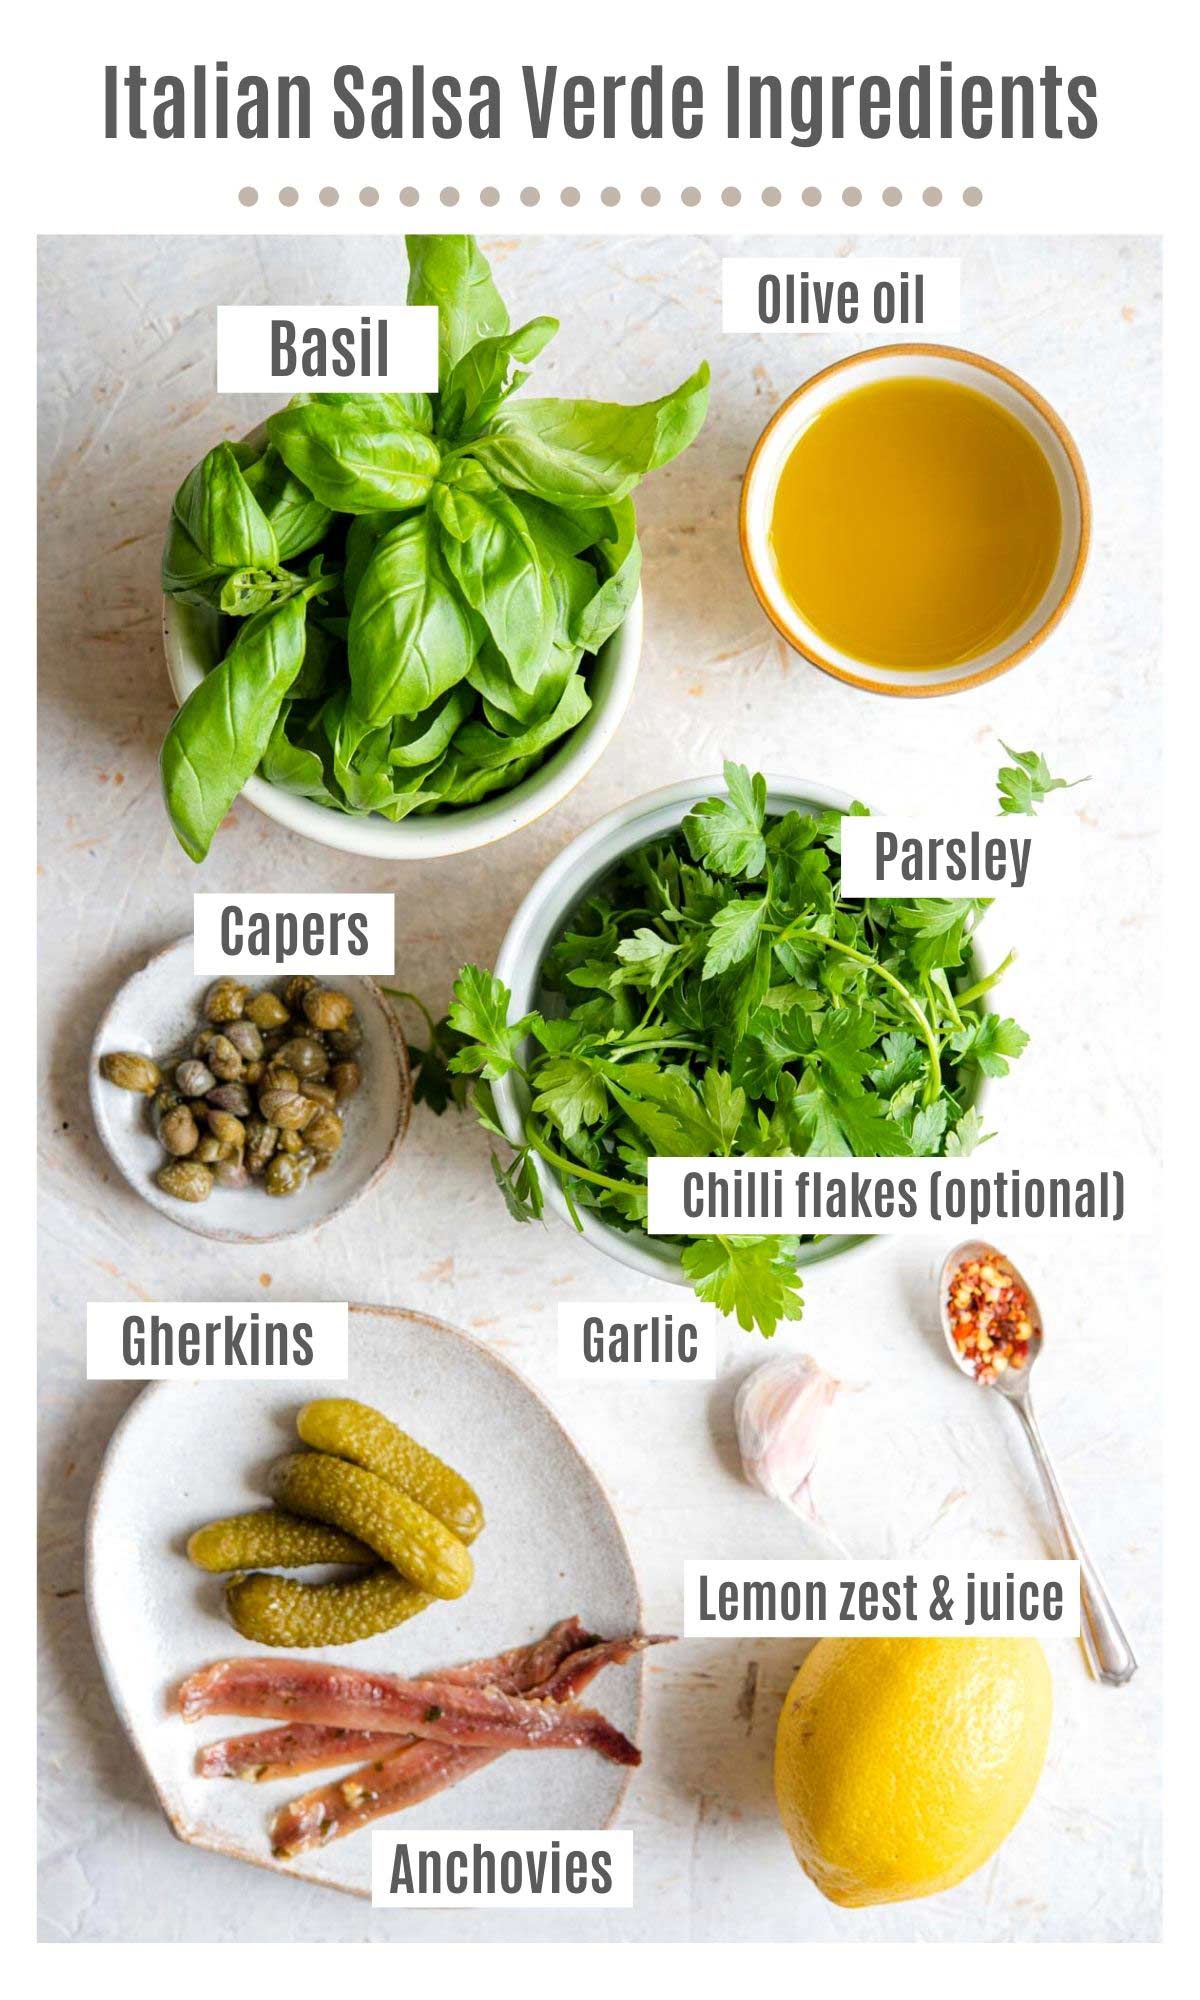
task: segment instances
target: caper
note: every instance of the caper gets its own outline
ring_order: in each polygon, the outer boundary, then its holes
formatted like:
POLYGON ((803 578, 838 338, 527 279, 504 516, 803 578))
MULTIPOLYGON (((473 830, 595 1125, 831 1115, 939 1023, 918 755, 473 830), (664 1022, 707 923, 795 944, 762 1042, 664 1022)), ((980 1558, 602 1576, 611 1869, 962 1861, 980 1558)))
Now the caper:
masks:
POLYGON ((206 1061, 214 1076, 223 1082, 241 1079, 244 1067, 243 1058, 232 1042, 224 1034, 218 1034, 206 1050, 206 1061))
POLYGON ((343 1139, 343 1123, 336 1111, 320 1107, 303 1129, 305 1145, 318 1154, 332 1154, 340 1149, 343 1139))
POLYGON ((364 1039, 362 1026, 356 1015, 352 1015, 343 1025, 328 1032, 327 1046, 333 1054, 340 1057, 354 1056, 361 1047, 364 1039))
POLYGON ((262 1037, 259 1030, 252 1021, 241 1019, 228 1024, 227 1037, 233 1044, 245 1062, 262 1059, 262 1037))
POLYGON ((292 1194, 302 1186, 306 1177, 305 1170, 297 1157, 284 1153, 277 1153, 268 1164, 264 1178, 265 1193, 274 1196, 283 1196, 292 1194))
POLYGON ((105 1079, 122 1089, 152 1097, 163 1083, 159 1066, 150 1057, 134 1052, 116 1052, 100 1058, 100 1070, 105 1079))
POLYGON ((267 1065, 263 1060, 251 1060, 244 1064, 243 1074, 244 1080, 248 1085, 256 1085, 260 1082, 267 1065))
POLYGON ((198 1203, 207 1200, 213 1188, 213 1176, 208 1167, 193 1159, 175 1159, 158 1169, 154 1179, 161 1190, 174 1198, 191 1203, 198 1203))
POLYGON ((336 1093, 329 1084, 306 1080, 299 1085, 300 1094, 320 1105, 332 1109, 336 1103, 336 1093))
POLYGON ((355 1095, 361 1085, 362 1077, 360 1068, 357 1062, 350 1058, 345 1058, 334 1065, 330 1073, 330 1082, 333 1088, 336 1102, 341 1103, 355 1095))
POLYGON ((210 1131, 219 1140, 222 1145, 240 1149, 245 1143, 245 1129, 241 1120, 232 1112, 210 1106, 207 1111, 207 1120, 210 1131))
POLYGON ((199 1131, 191 1109, 185 1104, 180 1104, 166 1113, 159 1125, 159 1137, 166 1150, 174 1156, 182 1157, 193 1153, 198 1143, 199 1131))
POLYGON ((209 1132, 199 1138, 194 1155, 197 1160, 206 1165, 213 1165, 222 1159, 223 1149, 219 1140, 209 1132))
POLYGON ((216 1082, 214 1075, 204 1062, 193 1057, 178 1063, 175 1072, 175 1082, 178 1089, 188 1098, 203 1098, 216 1082))
POLYGON ((303 1151, 303 1140, 299 1131, 293 1128, 279 1129, 278 1140, 278 1151, 291 1155, 297 1155, 303 1151))
POLYGON ((223 1187, 236 1189, 248 1186, 250 1178, 249 1171, 240 1159, 235 1158, 222 1161, 215 1166, 214 1173, 217 1184, 223 1187))
POLYGON ((261 1030, 271 1030, 285 1025, 290 1019, 289 1010, 279 996, 267 989, 250 998, 245 1010, 246 1016, 261 1030))
POLYGON ((300 1080, 296 1072, 281 1062, 273 1061, 266 1066, 260 1081, 259 1096, 268 1091, 279 1090, 294 1092, 299 1089, 300 1080))
POLYGON ((220 1031, 210 1026, 206 1026, 198 1031, 192 1041, 192 1055, 201 1060, 207 1058, 207 1053, 214 1042, 220 1038, 220 1031))
POLYGON ((272 1090, 260 1093, 259 1108, 262 1116, 271 1123, 285 1129, 303 1130, 319 1108, 312 1101, 300 1095, 298 1091, 272 1090))
POLYGON ((308 1036, 299 1036, 285 1043, 278 1053, 280 1061, 295 1072, 300 1079, 323 1080, 328 1071, 329 1064, 327 1052, 315 1038, 308 1036))
POLYGON ((303 1011, 309 1023, 319 1031, 341 1030, 354 1014, 353 1003, 346 995, 333 989, 316 987, 307 992, 303 999, 303 1011))
POLYGON ((293 975, 285 982, 283 990, 283 999, 290 1011, 294 1014, 301 1012, 305 995, 316 987, 319 983, 313 975, 293 975))
POLYGON ((163 1085, 155 1095, 151 1107, 151 1118, 156 1134, 160 1129, 163 1118, 184 1101, 177 1089, 169 1085, 163 1085))
POLYGON ((246 1139, 244 1161, 250 1175, 261 1175, 276 1149, 279 1136, 278 1128, 260 1117, 253 1117, 246 1121, 245 1129, 246 1139))
POLYGON ((227 977, 218 980, 209 989, 204 998, 203 1011, 207 1020, 214 1023, 232 1023, 242 1018, 248 996, 248 989, 235 979, 227 977))
POLYGON ((275 1056, 278 1050, 289 1038, 294 1030, 290 1021, 283 1026, 263 1032, 263 1045, 264 1057, 269 1061, 275 1056))
POLYGON ((221 1084, 210 1090, 207 1097, 207 1105, 214 1109, 232 1113, 239 1118, 245 1119, 252 1111, 252 1100, 250 1092, 243 1083, 232 1082, 221 1084))

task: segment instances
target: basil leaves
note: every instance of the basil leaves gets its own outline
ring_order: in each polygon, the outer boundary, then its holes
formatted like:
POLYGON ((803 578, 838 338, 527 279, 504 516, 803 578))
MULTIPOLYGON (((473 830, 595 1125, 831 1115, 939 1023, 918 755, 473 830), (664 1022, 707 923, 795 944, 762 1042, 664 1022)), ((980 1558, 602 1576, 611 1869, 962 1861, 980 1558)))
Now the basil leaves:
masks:
POLYGON ((634 407, 580 400, 509 400, 559 325, 543 316, 513 330, 486 260, 471 236, 409 237, 409 303, 435 305, 439 315, 439 390, 436 396, 344 392, 301 396, 266 420, 264 443, 218 444, 184 480, 173 505, 162 562, 163 591, 218 617, 222 657, 174 717, 159 760, 166 804, 181 846, 199 862, 235 797, 253 773, 335 811, 401 817, 462 807, 519 783, 586 717, 592 659, 626 616, 638 588, 641 560, 631 493, 642 477, 685 450, 703 425, 709 388, 706 364, 671 394, 634 407))

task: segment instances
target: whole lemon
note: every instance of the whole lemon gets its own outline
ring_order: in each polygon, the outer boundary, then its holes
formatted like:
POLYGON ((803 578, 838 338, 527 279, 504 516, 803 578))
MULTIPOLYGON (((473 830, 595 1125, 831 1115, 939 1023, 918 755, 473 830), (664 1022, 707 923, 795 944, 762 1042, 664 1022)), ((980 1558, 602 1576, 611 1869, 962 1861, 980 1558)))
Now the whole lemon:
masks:
POLYGON ((1052 1683, 1041 1645, 1032 1638, 909 1637, 820 1640, 801 1666, 785 1699, 776 1735, 775 1792, 782 1823, 802 1867, 825 1896, 840 1906, 855 1907, 920 1898, 949 1889, 982 1865, 1008 1836, 1033 1795, 1045 1759, 1052 1709, 1052 1683))

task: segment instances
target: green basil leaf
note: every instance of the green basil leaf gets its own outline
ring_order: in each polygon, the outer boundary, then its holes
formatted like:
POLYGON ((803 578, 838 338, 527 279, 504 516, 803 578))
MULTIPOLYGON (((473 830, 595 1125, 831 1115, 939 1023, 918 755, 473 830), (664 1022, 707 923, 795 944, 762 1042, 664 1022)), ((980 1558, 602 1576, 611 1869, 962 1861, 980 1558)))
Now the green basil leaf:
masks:
POLYGON ((405 770, 431 766, 444 755, 459 728, 466 720, 475 704, 475 693, 465 681, 448 690, 431 707, 416 718, 397 718, 391 725, 389 761, 393 767, 401 767, 405 770))
POLYGON ((601 552, 609 573, 571 624, 571 638, 586 651, 596 653, 605 641, 624 621, 636 596, 640 581, 642 557, 636 529, 636 514, 631 499, 615 502, 612 512, 617 517, 618 531, 612 542, 604 544, 601 552))
POLYGON ((416 508, 426 500, 441 459, 437 445, 391 405, 382 414, 375 399, 352 398, 343 403, 309 402, 292 405, 268 418, 268 434, 286 464, 322 504, 341 512, 355 514, 416 508))
POLYGON ((490 421, 506 398, 528 378, 524 372, 508 373, 516 364, 532 362, 559 330, 558 320, 542 316, 509 333, 489 335, 477 342, 456 360, 440 397, 439 426, 444 436, 455 438, 472 435, 490 421))
POLYGON ((213 449, 187 476, 176 495, 172 510, 203 559, 221 569, 274 568, 279 560, 275 534, 247 482, 232 446, 226 441, 213 449))
POLYGON ((161 584, 164 592, 185 602, 211 607, 219 593, 208 587, 216 580, 223 579, 227 572, 221 565, 213 563, 201 551, 173 511, 170 518, 161 564, 161 584))
POLYGON ((269 445, 262 456, 244 468, 244 480, 260 506, 274 533, 279 560, 283 562, 320 542, 328 532, 333 520, 333 511, 315 499, 307 487, 288 467, 273 446, 269 445))
MULTIPOLYGON (((493 642, 521 686, 532 691, 547 664, 555 635, 556 611, 554 596, 534 539, 516 501, 490 480, 468 496, 476 521, 467 541, 443 534, 442 547, 446 565, 463 598, 482 618, 493 642)), ((466 504, 468 495, 451 495, 458 505, 466 504)))
POLYGON ((379 542, 403 518, 390 511, 357 515, 352 518, 346 537, 343 579, 343 592, 348 610, 352 612, 358 588, 379 542))
POLYGON ((417 716, 465 676, 474 652, 474 639, 466 613, 446 581, 434 546, 435 528, 430 518, 424 514, 395 526, 378 544, 356 593, 349 630, 349 665, 355 707, 367 723, 377 726, 399 717, 417 716))
POLYGON ((408 304, 436 306, 439 317, 439 381, 445 387, 454 364, 481 338, 508 331, 508 312, 491 276, 490 267, 473 237, 462 235, 406 236, 409 270, 407 297, 408 304))
POLYGON ((669 462, 691 443, 700 430, 707 409, 709 369, 703 362, 692 377, 664 397, 637 406, 554 399, 524 399, 501 410, 487 434, 471 443, 471 453, 501 482, 560 505, 624 499, 647 472, 669 462))
POLYGON ((334 809, 340 808, 341 801, 331 792, 326 781, 325 767, 319 754, 306 746, 292 742, 288 735, 289 711, 293 705, 287 700, 276 721, 257 772, 266 782, 334 809))
POLYGON ((302 666, 306 639, 306 605, 299 595, 243 624, 228 652, 193 691, 175 717, 162 746, 160 770, 166 806, 179 841, 193 861, 203 861, 216 830, 267 749, 280 706, 302 666))
POLYGON ((427 435, 433 435, 433 399, 425 392, 376 392, 353 390, 343 392, 323 391, 299 392, 290 400, 293 407, 308 403, 320 403, 332 406, 358 405, 363 414, 377 413, 379 420, 385 424, 398 417, 404 424, 413 426, 427 435))
POLYGON ((480 720, 468 722, 458 731, 453 744, 454 753, 463 765, 479 770, 496 769, 520 759, 539 757, 557 740, 576 726, 591 709, 591 701, 582 677, 576 674, 568 683, 553 713, 515 735, 501 735, 480 720))
POLYGON ((379 811, 389 803, 394 793, 389 759, 390 727, 371 728, 355 708, 350 690, 342 689, 325 704, 322 710, 322 722, 331 746, 335 776, 350 809, 357 812, 379 811))

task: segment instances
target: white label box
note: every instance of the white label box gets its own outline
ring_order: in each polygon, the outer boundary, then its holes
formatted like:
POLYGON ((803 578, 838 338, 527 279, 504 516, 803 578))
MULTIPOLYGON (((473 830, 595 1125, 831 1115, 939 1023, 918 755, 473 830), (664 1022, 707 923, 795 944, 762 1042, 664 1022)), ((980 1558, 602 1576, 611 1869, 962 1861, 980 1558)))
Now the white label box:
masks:
POLYGON ((401 306, 382 307, 312 305, 296 306, 219 306, 217 316, 217 386, 220 394, 290 391, 435 392, 438 385, 438 334, 436 306, 401 306))
POLYGON ((975 1636, 1008 1636, 1047 1631, 1079 1636, 1079 1563, 1071 1560, 1028 1560, 1009 1563, 837 1559, 803 1560, 764 1558, 760 1560, 693 1559, 684 1562, 684 1637, 975 1636))
POLYGON ((309 1381, 345 1381, 349 1372, 348 1303, 260 1301, 222 1301, 88 1302, 86 1325, 87 1379, 92 1380, 142 1380, 238 1378, 255 1381, 297 1377, 309 1381))
POLYGON ((524 1909, 535 1907, 626 1909, 633 1907, 633 1833, 629 1830, 501 1830, 420 1831, 379 1831, 372 1835, 372 1903, 374 1907, 524 1909))
POLYGON ((395 974, 395 900, 392 891, 356 894, 308 893, 204 893, 194 894, 194 973, 206 977, 229 973, 266 975, 300 972, 331 974, 395 974))
POLYGON ((1071 867, 1078 862, 1077 823, 1072 820, 1043 825, 1024 815, 1001 816, 979 824, 881 816, 846 815, 841 822, 841 891, 847 897, 932 898, 991 897, 1011 889, 1065 890, 1069 885, 1071 867))
POLYGON ((722 263, 722 330, 727 333, 815 330, 825 327, 857 327, 907 333, 957 333, 960 328, 960 261, 956 258, 762 257, 723 258, 722 263))
POLYGON ((659 1382, 714 1381, 717 1370, 716 1307, 697 1301, 670 1307, 634 1300, 596 1302, 563 1301, 558 1304, 558 1375, 563 1380, 619 1384, 630 1380, 659 1382))

